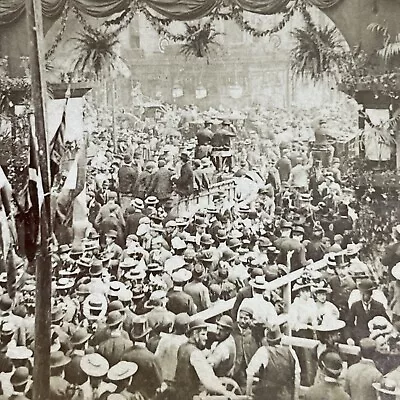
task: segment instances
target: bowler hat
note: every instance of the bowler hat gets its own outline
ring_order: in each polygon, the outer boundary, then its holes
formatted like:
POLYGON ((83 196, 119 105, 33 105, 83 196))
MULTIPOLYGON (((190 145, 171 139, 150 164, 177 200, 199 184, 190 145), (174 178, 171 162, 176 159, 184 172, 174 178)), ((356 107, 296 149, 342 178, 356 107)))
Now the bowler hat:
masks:
POLYGON ((132 328, 130 333, 131 335, 132 340, 137 341, 139 341, 146 337, 150 332, 151 330, 147 325, 147 318, 142 315, 138 315, 132 322, 132 328))
POLYGON ((12 384, 14 388, 19 387, 26 384, 29 380, 29 371, 27 367, 20 367, 16 368, 10 379, 10 383, 12 384))
POLYGON ((94 277, 99 276, 101 276, 103 272, 103 263, 101 260, 95 259, 92 264, 89 271, 89 274, 94 277))
POLYGON ((210 245, 214 243, 214 240, 213 240, 211 235, 209 234, 204 234, 201 236, 200 243, 206 245, 210 245))
POLYGON ((358 289, 362 292, 372 292, 376 287, 372 281, 373 280, 366 278, 368 279, 362 279, 358 284, 358 289))
POLYGON ((87 332, 87 329, 83 327, 78 327, 73 334, 70 339, 70 342, 73 346, 80 345, 86 342, 90 339, 91 335, 91 334, 87 332))
POLYGON ((223 315, 217 322, 217 325, 222 327, 227 328, 231 330, 233 329, 233 321, 231 317, 227 315, 223 315))
POLYGON ((70 357, 66 357, 62 351, 55 351, 57 352, 52 352, 50 355, 50 368, 55 368, 62 367, 68 364, 71 360, 71 358, 70 357))
POLYGON ((187 334, 190 334, 192 331, 200 329, 206 329, 207 327, 207 325, 205 321, 201 319, 195 319, 190 322, 188 327, 187 334))
POLYGON ((280 342, 282 338, 282 334, 279 325, 275 325, 268 329, 267 332, 266 337, 268 344, 270 344, 272 345, 280 343, 280 342))
POLYGON ((110 327, 114 327, 118 325, 122 322, 123 322, 124 318, 120 311, 116 310, 110 312, 107 317, 106 324, 110 327))

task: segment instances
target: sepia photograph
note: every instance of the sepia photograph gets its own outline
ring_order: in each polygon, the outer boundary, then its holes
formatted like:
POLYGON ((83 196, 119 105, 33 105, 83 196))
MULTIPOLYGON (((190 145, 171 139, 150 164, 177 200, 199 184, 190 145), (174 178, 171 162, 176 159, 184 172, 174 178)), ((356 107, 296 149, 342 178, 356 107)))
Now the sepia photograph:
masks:
POLYGON ((400 0, 0 0, 0 400, 400 400, 400 0))

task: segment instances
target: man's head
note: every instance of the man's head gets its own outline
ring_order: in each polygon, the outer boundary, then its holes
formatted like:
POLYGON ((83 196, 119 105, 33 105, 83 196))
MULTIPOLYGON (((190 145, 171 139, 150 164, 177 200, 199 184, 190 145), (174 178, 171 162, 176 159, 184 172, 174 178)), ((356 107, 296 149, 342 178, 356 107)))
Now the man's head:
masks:
POLYGON ((191 322, 190 322, 187 334, 189 337, 189 341, 196 345, 197 348, 201 350, 205 349, 207 340, 207 326, 205 322, 202 320, 198 319, 191 322))
POLYGON ((227 339, 230 335, 232 331, 233 327, 233 321, 230 316, 224 315, 218 320, 217 325, 217 331, 216 335, 217 341, 221 342, 227 339))
POLYGON ((251 323, 253 315, 253 311, 249 308, 247 308, 243 307, 240 311, 238 315, 237 321, 240 328, 245 329, 249 327, 251 323))
POLYGON ((361 339, 359 344, 360 346, 360 354, 362 358, 369 359, 373 359, 376 349, 376 344, 374 340, 370 338, 365 338, 361 339))

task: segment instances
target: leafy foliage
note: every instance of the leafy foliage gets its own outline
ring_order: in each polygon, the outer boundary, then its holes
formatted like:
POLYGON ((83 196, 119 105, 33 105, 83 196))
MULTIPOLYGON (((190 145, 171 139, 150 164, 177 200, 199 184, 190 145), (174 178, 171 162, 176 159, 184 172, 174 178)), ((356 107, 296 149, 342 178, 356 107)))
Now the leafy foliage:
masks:
POLYGON ((367 28, 372 32, 380 33, 383 37, 383 48, 377 50, 377 55, 381 57, 386 63, 388 63, 398 56, 400 55, 400 34, 397 34, 393 42, 391 35, 390 35, 386 26, 375 23, 371 23, 367 28))
POLYGON ((345 53, 346 52, 336 27, 317 27, 310 21, 306 21, 305 28, 297 28, 293 33, 294 38, 297 42, 291 53, 292 62, 291 65, 294 74, 301 77, 308 76, 314 81, 318 81, 330 77, 336 77, 345 53))
POLYGON ((78 37, 73 39, 76 43, 75 50, 79 53, 73 69, 73 71, 82 74, 94 74, 97 79, 105 72, 109 70, 117 70, 121 69, 121 64, 126 66, 124 61, 120 56, 117 48, 119 45, 119 40, 115 33, 106 30, 94 29, 90 29, 79 33, 78 37))
POLYGON ((213 48, 221 46, 216 40, 216 39, 221 33, 215 31, 214 27, 209 23, 202 26, 200 23, 193 25, 185 23, 186 33, 186 42, 181 45, 180 53, 184 55, 187 58, 192 57, 196 57, 201 58, 206 57, 208 63, 213 48))

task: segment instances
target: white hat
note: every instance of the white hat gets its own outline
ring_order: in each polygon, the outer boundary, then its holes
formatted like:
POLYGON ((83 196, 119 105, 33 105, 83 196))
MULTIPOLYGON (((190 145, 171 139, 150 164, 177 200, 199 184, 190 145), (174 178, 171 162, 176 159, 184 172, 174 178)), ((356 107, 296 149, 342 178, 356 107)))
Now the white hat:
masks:
POLYGON ((256 289, 263 289, 263 290, 267 289, 268 285, 268 282, 266 281, 264 276, 257 276, 249 282, 250 286, 256 289))
POLYGON ((192 276, 192 273, 188 270, 184 268, 182 268, 176 271, 172 274, 172 278, 173 282, 180 283, 186 282, 190 280, 192 276))
POLYGON ((314 329, 317 331, 323 332, 336 331, 342 329, 346 326, 346 325, 345 321, 340 320, 331 318, 324 318, 321 324, 314 329))
POLYGON ((400 280, 400 263, 398 263, 392 268, 391 273, 396 280, 400 280))

